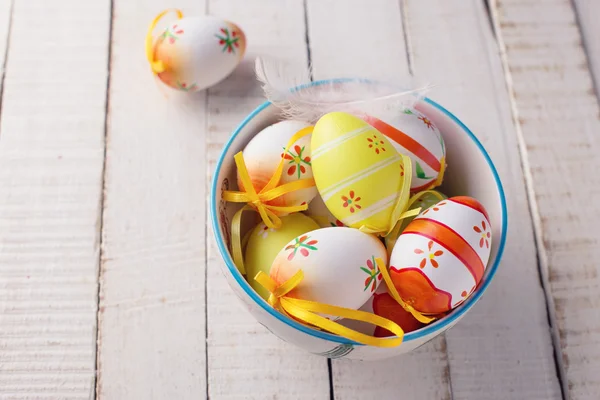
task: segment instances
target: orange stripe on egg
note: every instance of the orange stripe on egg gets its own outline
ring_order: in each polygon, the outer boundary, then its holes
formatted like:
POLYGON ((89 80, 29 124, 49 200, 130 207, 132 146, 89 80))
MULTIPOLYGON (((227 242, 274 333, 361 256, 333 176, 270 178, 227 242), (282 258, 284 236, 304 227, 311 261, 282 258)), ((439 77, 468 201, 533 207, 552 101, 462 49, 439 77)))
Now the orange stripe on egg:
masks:
POLYGON ((422 160, 435 171, 439 172, 441 168, 441 165, 438 159, 430 152, 418 142, 400 130, 374 117, 367 116, 363 119, 377 130, 391 139, 401 145, 417 157, 422 160))
POLYGON ((473 209, 483 214, 489 223, 490 219, 483 205, 473 198, 466 196, 456 196, 449 199, 448 200, 468 207, 473 209))
POLYGON ((426 218, 417 218, 410 223, 401 235, 412 234, 420 235, 427 238, 443 246, 462 262, 469 270, 474 278, 476 283, 479 283, 483 275, 485 267, 477 253, 463 237, 451 228, 444 224, 438 221, 426 218))

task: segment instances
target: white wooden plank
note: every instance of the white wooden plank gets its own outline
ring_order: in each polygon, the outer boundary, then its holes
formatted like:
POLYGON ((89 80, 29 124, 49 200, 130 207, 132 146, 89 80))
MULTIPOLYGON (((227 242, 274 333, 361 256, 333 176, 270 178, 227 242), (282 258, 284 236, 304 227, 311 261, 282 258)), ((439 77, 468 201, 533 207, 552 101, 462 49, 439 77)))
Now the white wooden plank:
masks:
POLYGON ((12 0, 0 0, 0 98, 1 100, 2 87, 5 70, 5 59, 8 42, 10 27, 11 12, 12 0))
MULTIPOLYGON (((401 82, 403 76, 408 76, 409 69, 404 40, 402 19, 398 2, 394 0, 380 0, 373 2, 366 0, 347 0, 341 8, 339 2, 331 0, 308 0, 308 20, 310 44, 315 79, 322 79, 346 76, 356 76, 401 82), (333 25, 332 18, 337 22, 333 25)), ((361 399, 367 396, 383 399, 396 398, 401 392, 404 398, 427 399, 451 399, 445 338, 440 337, 415 352, 398 358, 370 363, 334 360, 332 364, 334 396, 340 399, 361 399)))
MULTIPOLYGON (((101 272, 101 291, 99 315, 98 399, 198 399, 206 396, 205 302, 205 137, 205 97, 203 93, 191 95, 169 91, 154 80, 144 55, 143 36, 154 16, 166 8, 164 0, 115 0, 113 13, 112 56, 109 100, 101 272)), ((190 0, 177 2, 185 15, 202 15, 206 8, 202 1, 190 0)), ((175 15, 170 13, 164 21, 174 21, 175 15)))
MULTIPOLYGON (((97 272, 99 257, 99 215, 101 198, 110 7, 110 0, 87 1, 67 0, 52 4, 43 0, 14 2, 11 35, 4 82, 0 134, 0 399, 90 398, 94 394, 96 342, 97 272)), ((4 43, 8 27, 8 0, 0 3, 0 58, 4 58, 4 43)))
POLYGON ((534 202, 533 212, 541 264, 549 297, 554 307, 551 316, 556 326, 558 340, 562 353, 559 359, 565 373, 563 380, 567 399, 596 399, 600 390, 600 343, 596 337, 600 327, 600 267, 597 261, 600 256, 597 228, 600 223, 600 207, 593 200, 599 193, 600 178, 596 173, 600 168, 600 111, 572 5, 569 0, 546 0, 540 13, 540 2, 498 1, 493 3, 494 17, 501 41, 501 47, 506 69, 525 164, 528 168, 526 176, 534 202))
MULTIPOLYGON (((432 98, 440 102, 465 123, 483 143, 493 160, 502 180, 508 204, 509 222, 508 239, 503 259, 494 281, 482 299, 467 316, 446 334, 454 399, 548 399, 561 397, 553 359, 553 350, 544 295, 539 283, 535 246, 519 154, 516 132, 510 116, 510 105, 498 50, 483 1, 477 0, 440 0, 427 2, 405 1, 405 15, 415 75, 439 85, 431 94, 432 98)), ((453 168, 450 159, 448 169, 453 168)))
POLYGON ((587 55, 589 66, 595 82, 597 96, 600 97, 600 25, 598 22, 598 16, 600 16, 600 2, 596 0, 573 0, 576 9, 581 32, 587 55))
MULTIPOLYGON (((311 355, 280 340, 262 326, 244 309, 227 284, 220 270, 222 261, 214 243, 213 234, 209 231, 210 239, 207 274, 208 330, 208 361, 209 395, 211 399, 265 399, 269 398, 302 399, 329 399, 329 381, 326 359, 311 355)), ((242 65, 226 80, 209 90, 208 97, 208 170, 211 175, 222 146, 233 130, 253 109, 264 101, 264 96, 254 77, 254 60, 257 55, 270 56, 301 63, 307 63, 303 9, 302 0, 267 0, 253 1, 251 5, 245 0, 209 0, 208 13, 232 20, 244 30, 248 39, 248 50, 242 65)))

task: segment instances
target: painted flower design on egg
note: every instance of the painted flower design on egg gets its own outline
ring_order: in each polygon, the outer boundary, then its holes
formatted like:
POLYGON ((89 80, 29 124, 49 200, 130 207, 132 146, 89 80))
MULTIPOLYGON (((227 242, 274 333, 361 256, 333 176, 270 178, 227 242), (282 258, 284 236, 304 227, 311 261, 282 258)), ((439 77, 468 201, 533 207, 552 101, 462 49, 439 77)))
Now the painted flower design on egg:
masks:
POLYGON ((361 197, 355 197, 355 193, 352 189, 347 196, 341 196, 341 200, 343 201, 343 205, 344 209, 349 207, 350 212, 353 213, 357 210, 362 208, 360 204, 359 203, 361 199, 361 197))
POLYGON ((428 208, 423 214, 424 215, 425 215, 431 210, 433 210, 433 212, 439 211, 439 210, 442 206, 446 205, 446 202, 441 202, 439 203, 433 207, 428 208))
POLYGON ((179 28, 177 24, 176 24, 171 27, 172 28, 167 28, 163 33, 161 36, 162 39, 168 39, 169 44, 174 44, 177 39, 178 39, 178 35, 180 35, 184 33, 183 29, 179 28))
POLYGON ((381 272, 378 267, 374 255, 368 260, 366 262, 366 268, 361 266, 360 269, 364 272, 369 275, 364 282, 365 286, 363 291, 366 291, 371 285, 371 292, 374 292, 376 288, 377 282, 381 280, 382 278, 381 272))
POLYGON ((227 27, 220 29, 221 34, 214 35, 219 39, 219 44, 223 46, 222 48, 222 52, 228 51, 226 52, 235 54, 235 48, 239 48, 239 34, 234 29, 231 33, 227 27))
POLYGON ((441 256, 444 252, 441 250, 433 250, 434 241, 429 241, 428 245, 428 249, 425 251, 421 249, 415 249, 414 252, 416 254, 427 254, 420 262, 419 266, 422 270, 427 264, 428 259, 433 268, 438 268, 439 264, 435 257, 441 256))
POLYGON ((485 221, 481 221, 481 228, 478 226, 473 226, 473 230, 478 233, 482 235, 481 236, 479 243, 479 247, 482 249, 485 243, 486 248, 489 248, 489 241, 491 237, 491 233, 488 230, 488 225, 486 225, 485 221))
POLYGON ((302 156, 305 150, 305 146, 300 147, 299 145, 295 145, 293 149, 294 151, 289 150, 284 154, 281 155, 284 159, 289 161, 288 164, 293 164, 287 169, 287 174, 290 176, 297 174, 297 178, 300 179, 302 174, 306 174, 307 170, 306 166, 311 167, 311 158, 308 156, 302 156))
POLYGON ((461 293, 461 297, 465 298, 471 295, 473 292, 475 288, 475 286, 473 286, 468 292, 465 290, 461 293))
POLYGON ((383 145, 385 144, 383 140, 381 140, 378 136, 374 134, 371 138, 367 138, 368 143, 369 143, 368 147, 374 149, 374 150, 376 154, 380 154, 380 152, 385 152, 386 150, 384 146, 383 145))
POLYGON ((189 85, 187 83, 179 81, 177 81, 176 84, 178 89, 183 91, 185 92, 192 91, 197 89, 197 84, 195 83, 191 83, 193 84, 189 85))
POLYGON ((428 128, 434 130, 434 128, 432 122, 427 118, 423 116, 418 117, 418 119, 422 121, 428 128))
POLYGON ((337 219, 336 219, 334 224, 334 222, 330 222, 330 225, 333 227, 344 227, 344 224, 340 221, 337 219))
POLYGON ((418 161, 415 162, 416 168, 416 174, 419 179, 432 179, 435 177, 431 176, 427 176, 423 168, 418 161))
POLYGON ((262 224, 262 226, 261 230, 259 234, 263 239, 266 239, 268 236, 269 232, 273 232, 276 231, 272 228, 270 228, 264 224, 262 224))
POLYGON ((298 252, 304 257, 308 257, 310 253, 309 250, 315 251, 319 250, 315 246, 318 242, 317 240, 313 240, 307 241, 311 237, 305 235, 294 239, 294 244, 286 246, 285 250, 294 250, 288 255, 287 259, 290 261, 295 257, 298 252))

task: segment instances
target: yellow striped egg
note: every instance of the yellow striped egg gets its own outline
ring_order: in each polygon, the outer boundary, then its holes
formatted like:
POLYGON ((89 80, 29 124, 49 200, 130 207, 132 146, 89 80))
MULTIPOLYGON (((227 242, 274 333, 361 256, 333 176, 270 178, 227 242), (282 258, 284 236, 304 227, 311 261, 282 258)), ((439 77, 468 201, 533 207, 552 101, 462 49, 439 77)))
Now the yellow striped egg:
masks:
POLYGON ((311 139, 311 156, 314 178, 318 191, 330 212, 346 226, 357 228, 367 226, 378 232, 386 232, 393 226, 392 215, 403 186, 403 163, 399 153, 382 134, 362 119, 343 112, 331 112, 320 118, 316 124, 311 139))

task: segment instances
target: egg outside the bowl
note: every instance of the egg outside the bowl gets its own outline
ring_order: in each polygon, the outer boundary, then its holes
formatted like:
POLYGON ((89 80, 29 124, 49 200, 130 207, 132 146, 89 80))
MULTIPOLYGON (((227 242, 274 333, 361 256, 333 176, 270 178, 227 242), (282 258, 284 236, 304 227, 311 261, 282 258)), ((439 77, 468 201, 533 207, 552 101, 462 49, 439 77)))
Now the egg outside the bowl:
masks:
POLYGON ((162 63, 165 67, 163 71, 157 73, 159 79, 171 88, 186 92, 195 92, 214 85, 227 77, 240 63, 245 53, 246 45, 246 38, 242 29, 234 23, 212 16, 183 17, 170 24, 158 38, 154 45, 154 60, 162 63))

